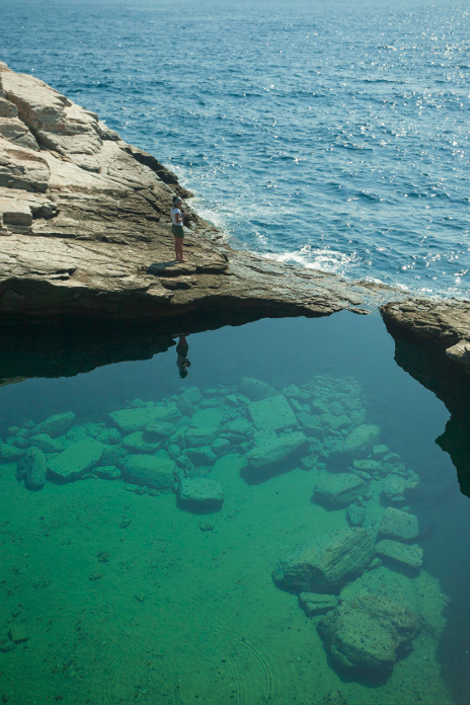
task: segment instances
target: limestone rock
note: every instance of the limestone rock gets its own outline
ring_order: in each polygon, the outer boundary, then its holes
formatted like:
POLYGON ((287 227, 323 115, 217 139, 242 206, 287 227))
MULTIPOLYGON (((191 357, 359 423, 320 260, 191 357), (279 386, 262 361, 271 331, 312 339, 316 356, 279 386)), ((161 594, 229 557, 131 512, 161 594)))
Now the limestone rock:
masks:
POLYGON ((386 540, 382 540, 376 544, 376 551, 379 556, 402 566, 413 569, 419 569, 423 562, 423 549, 417 544, 410 545, 402 543, 398 541, 386 540))
POLYGON ((241 389, 244 395, 252 401, 257 401, 275 394, 275 390, 273 386, 261 380, 249 377, 243 377, 240 384, 241 389))
POLYGON ((338 599, 334 595, 322 594, 310 592, 301 592, 299 595, 299 604, 308 617, 316 616, 322 614, 324 614, 329 611, 336 608, 338 604, 338 599))
POLYGON ((316 484, 313 497, 315 501, 334 507, 346 506, 350 504, 367 490, 367 484, 357 476, 349 473, 336 473, 334 474, 329 474, 321 478, 316 484))
POLYGON ((131 455, 126 458, 123 467, 123 473, 127 481, 131 483, 150 486, 162 490, 169 490, 173 489, 178 468, 175 462, 171 458, 147 455, 131 455))
POLYGON ((26 487, 31 490, 40 490, 45 485, 47 473, 47 463, 46 458, 42 450, 36 447, 30 447, 18 461, 17 474, 17 479, 23 479, 26 487))
POLYGON ((384 463, 374 459, 361 459, 359 460, 353 460, 353 468, 362 472, 366 472, 370 474, 380 473, 384 463))
POLYGON ((383 487, 382 494, 386 499, 392 502, 401 502, 405 501, 404 493, 406 488, 405 481, 402 477, 395 474, 390 474, 385 478, 383 487))
POLYGON ((67 447, 64 451, 48 462, 48 470, 55 478, 64 481, 69 481, 78 479, 91 468, 99 463, 103 452, 103 445, 94 439, 87 438, 77 443, 73 443, 67 447))
POLYGON ((354 456, 365 452, 371 449, 377 442, 380 436, 380 429, 378 426, 370 424, 362 424, 358 426, 345 438, 343 447, 345 452, 347 452, 354 456))
POLYGON ((330 531, 320 535, 301 545, 286 555, 278 564, 273 573, 274 582, 280 587, 295 592, 336 592, 345 582, 363 571, 374 555, 374 546, 372 538, 366 530, 361 528, 355 528, 339 531, 330 531))
POLYGON ((12 462, 16 460, 21 457, 24 452, 24 450, 12 444, 0 442, 0 462, 12 462))
POLYGON ((249 403, 248 409, 255 426, 259 431, 276 431, 290 427, 295 427, 297 424, 296 418, 291 406, 285 397, 281 395, 277 395, 263 400, 249 403))
POLYGON ((232 446, 229 440, 226 438, 219 437, 212 443, 211 448, 214 453, 219 457, 224 455, 230 453, 232 446))
POLYGON ((150 423, 146 428, 147 433, 151 433, 158 437, 167 438, 171 437, 176 431, 176 424, 168 422, 162 422, 156 421, 150 423))
POLYGON ((332 659, 341 671, 351 672, 365 670, 369 673, 373 671, 386 677, 390 675, 397 657, 396 653, 399 646, 412 640, 418 634, 418 623, 415 616, 395 602, 384 597, 366 594, 345 602, 321 619, 317 626, 332 659))
POLYGON ((260 434, 255 438, 256 445, 246 453, 246 457, 250 463, 255 474, 262 475, 262 471, 278 464, 299 453, 305 447, 308 442, 307 437, 301 432, 295 432, 288 434, 260 434))
POLYGON ((224 498, 224 490, 220 482, 216 480, 204 477, 186 477, 181 480, 178 486, 177 494, 181 506, 190 510, 201 512, 210 512, 219 510, 223 504, 224 498))
POLYGON ((362 526, 365 520, 366 514, 366 510, 364 506, 360 506, 356 503, 352 503, 348 506, 347 513, 347 519, 350 526, 354 527, 358 527, 362 526))
POLYGON ((419 527, 418 518, 414 515, 403 511, 393 507, 387 507, 383 516, 379 531, 380 535, 403 541, 410 541, 417 538, 419 534, 419 527))
POLYGON ((163 421, 173 422, 181 418, 181 413, 174 402, 148 407, 125 409, 113 412, 109 415, 116 425, 123 431, 128 433, 145 430, 149 432, 153 432, 153 424, 163 421))
POLYGON ((64 434, 70 429, 76 417, 75 412, 65 412, 67 413, 57 414, 49 417, 35 427, 34 431, 34 435, 44 434, 48 434, 50 437, 55 438, 64 434))
POLYGON ((47 433, 41 433, 33 435, 29 439, 29 445, 34 446, 40 449, 45 453, 61 453, 64 449, 64 444, 60 440, 53 438, 47 433))
POLYGON ((103 479, 113 480, 121 478, 121 471, 115 466, 110 465, 108 466, 100 466, 93 468, 93 474, 103 479))
POLYGON ((146 434, 141 431, 136 431, 127 435, 122 439, 122 443, 124 446, 132 451, 139 453, 154 453, 162 446, 160 441, 155 442, 149 441, 146 434))

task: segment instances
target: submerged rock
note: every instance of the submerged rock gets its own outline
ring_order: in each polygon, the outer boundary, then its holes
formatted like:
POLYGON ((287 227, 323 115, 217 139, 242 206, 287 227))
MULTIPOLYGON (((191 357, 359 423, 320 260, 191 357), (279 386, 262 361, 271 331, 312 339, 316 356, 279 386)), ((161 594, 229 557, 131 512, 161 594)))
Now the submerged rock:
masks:
POLYGON ((213 479, 202 477, 188 477, 181 479, 178 485, 177 494, 180 505, 186 509, 199 513, 216 511, 220 509, 224 500, 224 490, 220 482, 213 479))
POLYGON ((370 424, 362 424, 358 426, 345 438, 343 446, 344 451, 353 455, 361 454, 371 449, 377 442, 380 436, 380 429, 378 426, 370 424))
POLYGON ((363 528, 354 528, 338 531, 330 531, 320 535, 301 545, 286 555, 278 564, 273 572, 273 580, 279 587, 294 592, 337 592, 345 582, 361 573, 366 567, 374 556, 374 545, 371 535, 363 528))
POLYGON ((323 705, 348 705, 346 699, 341 692, 337 689, 332 689, 326 696, 323 702, 323 705))
POLYGON ((161 441, 153 442, 148 440, 145 432, 137 431, 125 436, 122 440, 123 446, 138 453, 154 453, 161 447, 161 441))
POLYGON ((70 429, 76 417, 74 412, 70 411, 65 413, 53 415, 37 425, 34 430, 34 435, 43 434, 47 434, 53 438, 63 435, 70 429))
POLYGON ((4 462, 13 462, 22 456, 24 450, 12 444, 0 442, 0 460, 4 462))
POLYGON ((252 401, 257 401, 266 397, 273 396, 276 392, 273 386, 267 383, 257 379, 248 377, 243 377, 240 384, 243 394, 252 401))
POLYGON ((419 527, 418 518, 414 515, 393 507, 387 507, 384 514, 380 525, 379 532, 382 536, 393 538, 404 541, 410 541, 417 538, 419 534, 419 527))
POLYGON ((367 490, 367 484, 356 475, 345 473, 338 473, 325 476, 318 481, 314 490, 313 500, 334 507, 338 507, 345 506, 350 504, 367 490))
POLYGON ((388 540, 382 540, 376 544, 376 552, 380 557, 407 568, 419 570, 423 562, 423 549, 417 544, 410 545, 402 543, 398 541, 388 540))
POLYGON ((258 431, 276 431, 290 427, 294 427, 298 424, 295 415, 287 399, 281 395, 277 395, 263 400, 250 403, 248 409, 253 422, 258 431))
POLYGON ((39 448, 35 447, 30 447, 18 461, 17 472, 17 478, 24 481, 25 486, 31 490, 39 490, 45 485, 47 474, 47 461, 43 451, 39 448))
POLYGON ((147 455, 129 455, 124 463, 123 472, 125 478, 128 482, 141 485, 145 485, 162 490, 172 490, 174 487, 178 467, 172 458, 147 455))
POLYGON ((33 435, 29 439, 29 445, 34 446, 41 449, 45 453, 61 453, 64 449, 64 443, 52 437, 46 433, 41 433, 33 435))
POLYGON ((336 608, 338 604, 338 599, 335 595, 322 594, 310 592, 301 592, 299 595, 299 604, 308 617, 324 614, 329 611, 336 608))
POLYGON ((301 432, 295 432, 288 434, 278 434, 272 433, 258 434, 255 439, 256 445, 246 453, 246 458, 250 463, 251 473, 250 471, 251 479, 261 479, 269 472, 279 467, 280 463, 297 454, 304 448, 308 442, 307 437, 301 432))
POLYGON ((386 677, 390 675, 397 658, 397 650, 403 644, 409 643, 418 633, 418 622, 415 616, 395 602, 382 596, 365 594, 343 604, 322 618, 317 626, 332 659, 341 671, 351 672, 358 671, 375 672, 386 677))
POLYGON ((48 462, 48 471, 57 479, 65 481, 76 480, 94 466, 98 464, 103 453, 103 444, 91 438, 87 438, 77 443, 72 443, 61 453, 48 462))
POLYGON ((175 403, 171 402, 166 404, 163 403, 158 405, 147 407, 125 409, 109 413, 109 415, 116 425, 123 431, 128 433, 146 430, 152 433, 152 424, 163 421, 168 422, 173 422, 179 420, 182 415, 175 403))

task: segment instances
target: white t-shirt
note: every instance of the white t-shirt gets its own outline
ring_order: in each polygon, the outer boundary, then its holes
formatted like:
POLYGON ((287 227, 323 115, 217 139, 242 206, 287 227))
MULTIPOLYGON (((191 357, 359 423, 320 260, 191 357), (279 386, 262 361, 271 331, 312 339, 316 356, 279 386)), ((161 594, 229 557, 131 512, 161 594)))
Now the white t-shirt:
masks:
POLYGON ((176 217, 177 213, 180 217, 181 216, 181 212, 179 208, 172 208, 170 212, 171 214, 172 224, 174 225, 178 225, 182 226, 182 221, 178 222, 177 221, 176 217))

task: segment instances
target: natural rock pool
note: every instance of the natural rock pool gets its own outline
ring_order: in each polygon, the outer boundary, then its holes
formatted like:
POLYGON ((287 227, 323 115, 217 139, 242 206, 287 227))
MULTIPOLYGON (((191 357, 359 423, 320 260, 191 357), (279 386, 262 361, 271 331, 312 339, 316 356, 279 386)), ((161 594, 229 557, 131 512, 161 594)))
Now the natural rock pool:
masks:
POLYGON ((29 379, 0 388, 0 485, 4 505, 0 522, 3 569, 0 610, 0 695, 7 703, 137 705, 204 703, 339 705, 462 705, 470 700, 468 566, 470 526, 469 499, 461 494, 453 463, 435 442, 450 416, 442 403, 394 363, 394 344, 377 313, 364 317, 342 312, 329 318, 268 320, 186 336, 174 336, 177 345, 147 361, 113 364, 71 378, 29 379))

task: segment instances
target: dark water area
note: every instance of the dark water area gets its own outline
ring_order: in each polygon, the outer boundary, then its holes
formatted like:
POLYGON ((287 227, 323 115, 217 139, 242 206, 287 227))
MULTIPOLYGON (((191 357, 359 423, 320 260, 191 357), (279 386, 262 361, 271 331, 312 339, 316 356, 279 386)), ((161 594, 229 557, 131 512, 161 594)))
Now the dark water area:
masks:
POLYGON ((181 339, 150 359, 109 364, 72 377, 29 379, 0 387, 1 490, 4 503, 0 525, 3 556, 0 617, 0 690, 14 705, 60 701, 76 705, 88 703, 237 703, 241 705, 299 703, 323 705, 336 689, 348 705, 464 705, 470 698, 468 579, 469 499, 461 494, 454 464, 436 443, 450 416, 443 403, 394 363, 394 342, 377 314, 359 316, 344 312, 328 318, 268 320, 189 335, 187 351, 181 339), (414 568, 385 556, 329 590, 344 606, 361 604, 364 594, 389 601, 415 616, 420 628, 396 651, 401 655, 386 673, 373 667, 343 670, 316 629, 323 616, 307 616, 292 591, 280 590, 270 573, 296 546, 330 532, 349 531, 356 511, 381 550, 386 543, 423 551, 422 565, 414 568), (16 478, 19 453, 34 445, 43 448, 49 469, 45 487, 34 492, 16 478), (182 477, 222 484, 225 501, 212 506, 188 504, 182 495, 182 477), (341 477, 365 482, 360 496, 334 504, 319 499, 313 489, 341 477), (174 480, 138 479, 130 469, 145 457, 177 470, 179 500, 174 495, 174 480), (307 436, 300 449, 262 467, 256 464, 274 438, 288 446, 299 434, 307 436), (418 521, 416 535, 384 534, 384 515, 418 521), (135 414, 159 419, 172 437, 133 430, 135 414), (374 437, 345 460, 342 450, 359 430, 374 437), (67 428, 37 427, 52 415, 75 413, 67 428), (90 444, 105 455, 80 470, 83 447, 90 444), (68 451, 74 456, 68 464, 59 460, 68 451), (66 476, 73 464, 77 474, 66 476))
POLYGON ((100 2, 57 0, 1 0, 0 57, 16 71, 35 74, 74 101, 94 111, 126 141, 147 150, 176 172, 184 185, 196 193, 195 208, 226 232, 232 244, 306 267, 336 272, 348 278, 380 281, 425 295, 469 297, 469 65, 470 12, 467 3, 439 0, 431 5, 420 0, 339 2, 296 2, 184 0, 177 7, 167 0, 108 0, 100 2))

